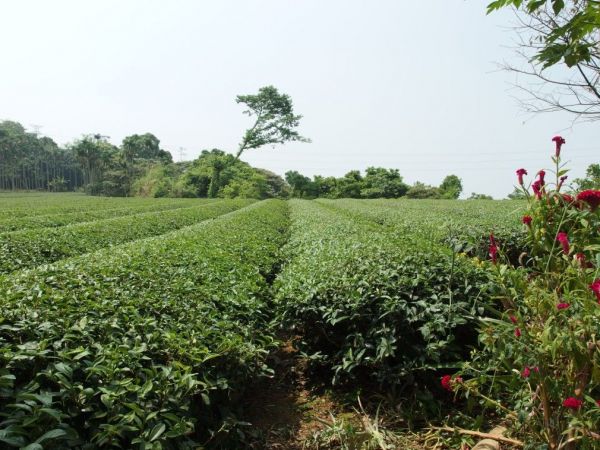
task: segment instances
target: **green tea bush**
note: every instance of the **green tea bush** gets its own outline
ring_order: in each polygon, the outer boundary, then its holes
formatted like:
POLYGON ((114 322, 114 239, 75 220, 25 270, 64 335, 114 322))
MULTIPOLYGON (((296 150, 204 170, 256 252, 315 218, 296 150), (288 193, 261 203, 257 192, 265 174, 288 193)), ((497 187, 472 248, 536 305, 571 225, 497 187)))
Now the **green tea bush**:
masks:
POLYGON ((433 371, 440 367, 454 367, 469 354, 469 345, 476 343, 476 318, 481 304, 478 285, 485 279, 480 269, 455 258, 453 252, 434 241, 422 239, 418 231, 401 234, 387 231, 371 221, 358 219, 309 201, 294 200, 290 202, 292 223, 290 242, 285 248, 289 259, 275 283, 277 301, 284 327, 293 329, 301 336, 300 349, 309 355, 314 362, 332 370, 334 383, 365 378, 387 387, 417 384, 422 386, 433 380, 433 371))
POLYGON ((391 200, 331 200, 319 199, 318 202, 328 207, 335 208, 351 216, 370 220, 398 234, 418 235, 424 239, 433 240, 450 247, 455 251, 483 259, 487 258, 488 238, 491 229, 503 245, 504 253, 516 262, 526 243, 524 232, 518 223, 526 204, 521 201, 498 201, 492 202, 483 200, 459 201, 422 199, 418 200, 401 199, 391 200))
POLYGON ((146 201, 139 202, 134 200, 128 207, 104 208, 96 209, 92 207, 83 211, 55 214, 33 215, 0 220, 0 233, 23 230, 28 229, 50 227, 58 227, 71 224, 105 219, 149 212, 163 211, 187 207, 197 206, 211 200, 200 200, 196 199, 195 201, 183 200, 149 203, 146 201))
POLYGON ((288 221, 287 206, 283 201, 269 200, 169 234, 112 248, 0 279, 0 442, 3 448, 119 448, 174 449, 197 448, 207 441, 216 442, 222 433, 236 424, 231 412, 233 402, 251 381, 271 373, 264 361, 274 341, 270 328, 269 286, 266 279, 279 264, 280 250, 287 236, 288 221))
POLYGON ((0 234, 0 274, 27 268, 94 251, 102 248, 165 233, 230 212, 250 204, 253 200, 226 200, 188 208, 145 213, 54 228, 36 229, 0 234))

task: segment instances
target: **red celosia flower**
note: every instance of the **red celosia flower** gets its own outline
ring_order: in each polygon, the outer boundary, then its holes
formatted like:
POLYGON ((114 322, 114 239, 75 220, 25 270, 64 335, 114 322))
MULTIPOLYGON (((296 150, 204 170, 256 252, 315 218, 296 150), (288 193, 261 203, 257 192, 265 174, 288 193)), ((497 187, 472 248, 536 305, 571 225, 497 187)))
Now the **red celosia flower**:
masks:
POLYGON ((591 262, 587 261, 584 253, 577 253, 575 256, 576 260, 579 262, 581 267, 584 268, 593 268, 593 264, 591 262))
POLYGON ((590 288, 595 295, 598 300, 599 304, 600 302, 600 279, 596 279, 590 286, 590 288))
POLYGON ((442 388, 446 390, 451 392, 452 391, 451 382, 451 375, 445 375, 441 378, 441 382, 442 388))
POLYGON ((567 408, 575 410, 579 409, 582 405, 583 401, 574 397, 569 397, 563 401, 562 405, 567 408))
POLYGON ((522 377, 524 378, 528 378, 530 376, 531 372, 529 368, 529 367, 526 366, 523 370, 522 373, 522 377))
POLYGON ((599 408, 600 406, 600 399, 596 400, 596 403, 599 408))
POLYGON ((570 307, 570 304, 562 302, 557 305, 557 309, 560 310, 566 309, 570 307))
POLYGON ((564 201, 564 202, 569 203, 567 204, 573 203, 574 199, 571 195, 567 194, 563 194, 562 197, 564 201))
POLYGON ((522 223, 528 225, 526 226, 531 226, 532 221, 532 217, 528 215, 524 215, 522 219, 522 223))
POLYGON ((521 336, 521 332, 520 328, 515 328, 514 333, 515 337, 519 338, 521 336))
POLYGON ((566 143, 565 139, 560 136, 556 135, 558 136, 553 137, 552 140, 556 144, 555 155, 558 158, 560 156, 561 146, 566 143))
POLYGON ((568 176, 564 175, 566 176, 561 176, 559 182, 557 189, 558 190, 560 190, 564 182, 568 177, 568 176))
POLYGON ((586 190, 581 192, 577 196, 577 200, 583 201, 589 204, 592 211, 594 211, 600 204, 600 190, 586 190))
POLYGON ((515 316, 512 315, 509 317, 512 323, 515 324, 516 324, 518 320, 515 316))
POLYGON ((544 186, 545 182, 544 177, 545 179, 545 172, 544 170, 540 170, 538 173, 539 178, 538 181, 539 181, 541 186, 544 186))
POLYGON ((522 168, 516 171, 516 173, 518 177, 518 181, 520 185, 523 185, 523 176, 528 174, 526 169, 522 168))
POLYGON ((536 180, 533 184, 532 182, 532 188, 534 193, 538 199, 540 199, 542 195, 542 188, 543 184, 540 180, 536 180))
POLYGON ((568 254, 570 250, 569 242, 567 233, 561 232, 559 232, 556 239, 562 246, 564 254, 568 254))
POLYGON ((534 369, 535 372, 538 373, 539 373, 539 367, 535 366, 534 369))

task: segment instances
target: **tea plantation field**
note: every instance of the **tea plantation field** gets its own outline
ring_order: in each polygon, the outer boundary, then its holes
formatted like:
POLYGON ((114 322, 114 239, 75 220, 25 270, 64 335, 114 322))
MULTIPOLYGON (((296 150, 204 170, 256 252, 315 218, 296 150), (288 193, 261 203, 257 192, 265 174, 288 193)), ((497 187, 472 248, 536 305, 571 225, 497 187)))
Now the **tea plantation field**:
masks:
POLYGON ((485 276, 474 258, 486 258, 489 232, 494 232, 507 250, 518 256, 521 244, 519 221, 524 204, 512 201, 361 200, 270 200, 99 198, 69 194, 0 194, 0 448, 54 449, 129 448, 161 449, 200 448, 240 448, 254 426, 243 422, 244 397, 256 382, 273 376, 272 356, 287 336, 298 336, 296 344, 328 385, 360 386, 366 380, 386 390, 414 386, 432 390, 440 368, 455 367, 476 343, 476 322, 489 305, 485 292, 485 276))

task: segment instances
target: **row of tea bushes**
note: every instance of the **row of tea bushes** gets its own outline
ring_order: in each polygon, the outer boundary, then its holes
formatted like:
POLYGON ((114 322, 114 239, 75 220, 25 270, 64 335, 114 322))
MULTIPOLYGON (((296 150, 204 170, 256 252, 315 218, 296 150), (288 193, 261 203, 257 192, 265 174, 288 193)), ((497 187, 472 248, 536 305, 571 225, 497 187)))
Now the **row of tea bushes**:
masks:
MULTIPOLYGON (((92 209, 96 210, 133 207, 144 204, 148 205, 162 203, 171 203, 182 200, 166 198, 162 199, 142 198, 104 197, 97 197, 78 194, 64 193, 54 194, 42 193, 38 195, 34 194, 24 194, 18 197, 7 197, 3 194, 0 194, 0 220, 39 215, 65 214, 69 213, 86 211, 92 209)), ((191 199, 185 199, 186 202, 191 199)))
POLYGON ((525 229, 519 225, 524 209, 524 202, 511 200, 503 201, 470 200, 466 201, 436 200, 411 200, 407 199, 393 200, 331 200, 319 199, 318 203, 331 208, 336 208, 350 215, 368 219, 401 235, 407 233, 413 235, 417 234, 425 239, 431 239, 448 246, 455 251, 484 259, 488 259, 489 237, 492 231, 504 250, 515 263, 525 246, 525 229))
POLYGON ((208 219, 230 212, 250 204, 253 200, 223 200, 194 207, 138 214, 54 228, 34 229, 0 234, 0 273, 6 273, 25 268, 29 268, 97 250, 105 247, 112 246, 139 239, 163 234, 208 219))
POLYGON ((0 233, 7 232, 38 228, 57 227, 78 223, 86 222, 143 213, 147 212, 171 210, 180 208, 197 206, 212 201, 207 199, 183 200, 162 202, 136 202, 127 207, 109 208, 108 209, 102 208, 98 209, 91 207, 82 211, 75 212, 44 215, 19 216, 13 218, 0 220, 0 233))
POLYGON ((270 373, 264 361, 274 341, 269 329, 271 305, 267 306, 270 287, 265 278, 278 266, 280 251, 287 237, 288 213, 285 201, 267 200, 203 223, 164 235, 93 253, 34 270, 20 272, 0 280, 0 443, 20 447, 37 442, 45 448, 152 448, 173 449, 200 448, 205 439, 218 440, 218 430, 226 430, 234 420, 227 409, 250 382, 270 373))
POLYGON ((331 370, 334 383, 352 380, 366 380, 386 386, 426 382, 436 368, 449 367, 468 356, 470 344, 475 346, 477 319, 486 303, 479 289, 487 278, 466 259, 456 259, 450 250, 433 240, 423 240, 417 227, 407 228, 403 234, 392 232, 369 220, 361 220, 314 202, 294 200, 290 202, 292 223, 289 242, 285 250, 288 260, 275 283, 277 304, 285 328, 294 330, 301 337, 300 350, 308 354, 314 363, 331 370))

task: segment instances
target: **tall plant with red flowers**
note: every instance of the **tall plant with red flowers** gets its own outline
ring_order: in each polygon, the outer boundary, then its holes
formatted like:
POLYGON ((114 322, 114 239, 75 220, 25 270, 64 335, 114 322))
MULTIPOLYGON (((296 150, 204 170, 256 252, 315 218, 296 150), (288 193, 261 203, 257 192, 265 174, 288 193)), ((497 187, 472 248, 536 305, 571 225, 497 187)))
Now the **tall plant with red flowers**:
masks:
POLYGON ((528 252, 521 255, 520 265, 512 265, 503 255, 501 242, 493 241, 494 252, 490 251, 490 275, 498 306, 498 318, 484 320, 480 336, 483 347, 465 367, 462 374, 464 380, 459 387, 473 394, 486 392, 485 403, 490 405, 490 398, 498 399, 497 403, 491 402, 512 420, 514 431, 523 434, 523 440, 530 448, 567 449, 600 449, 600 191, 585 191, 573 196, 561 193, 568 173, 561 159, 561 147, 566 141, 558 135, 553 140, 556 146, 553 158, 555 181, 549 182, 545 171, 539 171, 529 188, 523 180, 524 168, 517 171, 518 183, 528 200, 528 208, 522 219, 524 230, 527 234, 528 252))

